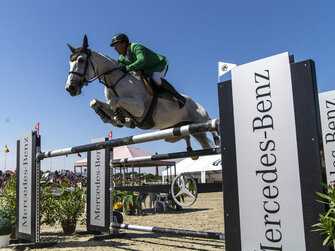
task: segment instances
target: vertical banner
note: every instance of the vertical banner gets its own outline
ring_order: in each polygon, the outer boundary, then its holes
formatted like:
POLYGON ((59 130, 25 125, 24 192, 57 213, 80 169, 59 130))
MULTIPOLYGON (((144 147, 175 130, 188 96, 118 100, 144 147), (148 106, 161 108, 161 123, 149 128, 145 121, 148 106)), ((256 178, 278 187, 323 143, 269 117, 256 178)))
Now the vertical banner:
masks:
POLYGON ((233 69, 232 76, 233 109, 234 113, 237 165, 237 173, 238 177, 242 250, 255 250, 260 249, 267 250, 279 250, 283 247, 288 250, 305 250, 305 243, 299 170, 292 88, 289 58, 288 52, 250 63, 233 69))
POLYGON ((39 242, 39 172, 38 167, 36 164, 36 156, 37 150, 40 146, 40 139, 35 132, 30 131, 21 135, 20 139, 17 143, 17 185, 16 189, 17 195, 16 201, 17 205, 16 211, 17 223, 16 227, 17 229, 17 238, 34 242, 39 242))
MULTIPOLYGON (((110 186, 110 170, 109 166, 110 158, 110 148, 104 149, 88 152, 88 179, 87 186, 88 184, 87 195, 87 230, 90 231, 108 232, 110 224, 110 194, 109 190, 110 186)), ((102 138, 93 140, 92 139, 92 143, 102 142, 108 140, 108 138, 102 138)))
POLYGON ((335 91, 331 91, 327 92, 321 93, 319 95, 320 117, 321 119, 322 133, 323 147, 324 155, 324 159, 326 171, 327 181, 328 184, 335 182, 335 91))
MULTIPOLYGON (((290 64, 288 52, 236 67, 232 71, 232 81, 226 81, 218 84, 220 115, 220 123, 222 155, 226 251, 255 250, 328 250, 322 246, 323 240, 320 234, 312 230, 311 226, 318 221, 319 214, 325 212, 324 206, 316 201, 317 197, 315 192, 322 192, 322 174, 319 142, 320 130, 319 108, 314 61, 310 60, 290 64)), ((326 119, 335 118, 331 111, 326 111, 326 119)), ((333 133, 325 132, 329 143, 333 138, 333 133)))

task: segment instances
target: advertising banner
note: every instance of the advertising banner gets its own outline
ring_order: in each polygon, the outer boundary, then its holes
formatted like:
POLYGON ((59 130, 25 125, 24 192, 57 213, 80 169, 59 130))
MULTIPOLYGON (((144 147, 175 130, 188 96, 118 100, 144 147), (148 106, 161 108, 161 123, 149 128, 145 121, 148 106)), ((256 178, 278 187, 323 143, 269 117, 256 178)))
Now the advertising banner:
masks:
POLYGON ((321 119, 322 132, 324 161, 326 170, 327 178, 327 184, 335 184, 335 91, 328 91, 330 92, 319 93, 320 120, 321 119))
MULTIPOLYGON (((110 211, 110 195, 109 191, 110 185, 110 169, 109 165, 110 155, 110 149, 102 149, 100 150, 92 151, 88 153, 88 195, 87 200, 88 204, 87 217, 87 224, 88 230, 97 231, 109 231, 110 211)), ((90 141, 93 143, 102 142, 108 139, 101 138, 90 141)))
POLYGON ((21 135, 20 139, 17 143, 17 196, 16 200, 17 206, 16 210, 17 222, 17 238, 28 240, 34 242, 38 241, 39 236, 38 213, 37 205, 39 202, 39 196, 36 184, 39 184, 39 180, 37 177, 38 172, 36 162, 36 148, 40 144, 37 138, 36 132, 29 131, 21 135))
POLYGON ((232 71, 232 92, 236 153, 236 158, 240 215, 241 243, 242 250, 285 250, 305 250, 305 243, 302 205, 296 131, 290 67, 288 52, 236 67, 232 71))

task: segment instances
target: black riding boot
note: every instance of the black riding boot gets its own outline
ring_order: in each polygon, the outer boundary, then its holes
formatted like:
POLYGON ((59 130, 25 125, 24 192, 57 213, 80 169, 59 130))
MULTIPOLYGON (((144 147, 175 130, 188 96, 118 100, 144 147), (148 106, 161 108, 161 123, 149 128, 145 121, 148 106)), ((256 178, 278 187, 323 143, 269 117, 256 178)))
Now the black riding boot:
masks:
POLYGON ((180 109, 184 106, 186 102, 186 98, 184 97, 176 91, 174 87, 166 80, 165 79, 161 79, 162 83, 161 82, 161 87, 175 98, 177 101, 180 109))

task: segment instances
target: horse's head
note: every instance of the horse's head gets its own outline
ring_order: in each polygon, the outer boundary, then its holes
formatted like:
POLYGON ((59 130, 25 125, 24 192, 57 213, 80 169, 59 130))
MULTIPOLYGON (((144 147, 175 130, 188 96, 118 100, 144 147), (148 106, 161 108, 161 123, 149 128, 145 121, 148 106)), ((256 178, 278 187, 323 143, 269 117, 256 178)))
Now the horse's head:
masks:
POLYGON ((69 92, 71 96, 75 96, 80 94, 83 86, 88 84, 88 81, 95 76, 95 71, 91 59, 90 60, 91 51, 88 47, 88 40, 85 34, 83 41, 83 45, 79 48, 75 48, 68 44, 68 46, 72 53, 70 57, 70 69, 65 89, 69 92))

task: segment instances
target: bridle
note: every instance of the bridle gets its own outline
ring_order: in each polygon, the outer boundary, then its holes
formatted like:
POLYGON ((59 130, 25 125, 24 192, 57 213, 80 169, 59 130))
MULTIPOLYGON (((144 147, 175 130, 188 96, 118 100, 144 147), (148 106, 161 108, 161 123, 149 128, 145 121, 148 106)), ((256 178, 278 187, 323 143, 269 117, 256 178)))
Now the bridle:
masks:
POLYGON ((117 97, 118 96, 115 89, 116 86, 122 78, 124 78, 128 73, 124 71, 119 67, 114 68, 103 73, 99 75, 97 75, 95 68, 90 56, 91 56, 91 50, 87 49, 84 53, 83 51, 78 51, 71 55, 71 57, 80 52, 86 54, 87 56, 85 63, 84 73, 80 73, 75 71, 69 71, 68 75, 69 74, 73 74, 78 75, 81 79, 80 81, 81 87, 85 85, 86 86, 90 83, 91 83, 98 79, 100 83, 104 84, 107 88, 112 88, 117 97), (105 76, 117 70, 120 70, 124 72, 124 73, 114 84, 108 85, 105 76), (88 68, 89 62, 91 64, 94 74, 95 78, 94 76, 91 80, 86 79, 86 73, 88 68), (99 78, 104 77, 104 82, 99 78))
MULTIPOLYGON (((87 86, 90 82, 91 84, 92 80, 87 80, 85 76, 86 76, 87 69, 88 67, 88 63, 90 62, 92 66, 95 76, 96 74, 95 69, 90 57, 91 52, 89 51, 88 50, 86 54, 87 56, 87 57, 85 61, 85 66, 84 71, 85 72, 81 73, 74 71, 69 71, 68 75, 69 74, 73 74, 77 75, 81 78, 80 82, 81 84, 81 88, 83 85, 87 86)), ((81 51, 78 51, 71 55, 71 58, 75 56, 75 54, 79 53, 81 51)))

